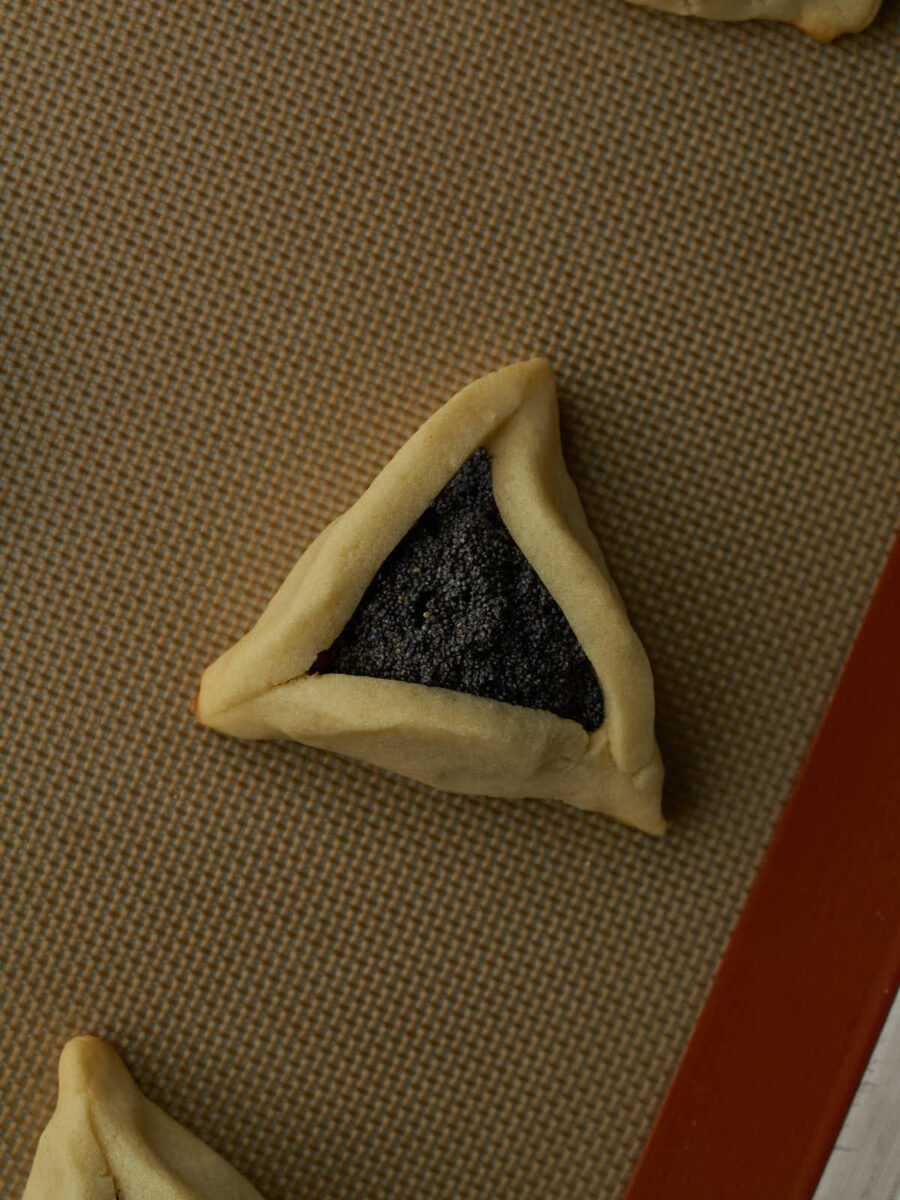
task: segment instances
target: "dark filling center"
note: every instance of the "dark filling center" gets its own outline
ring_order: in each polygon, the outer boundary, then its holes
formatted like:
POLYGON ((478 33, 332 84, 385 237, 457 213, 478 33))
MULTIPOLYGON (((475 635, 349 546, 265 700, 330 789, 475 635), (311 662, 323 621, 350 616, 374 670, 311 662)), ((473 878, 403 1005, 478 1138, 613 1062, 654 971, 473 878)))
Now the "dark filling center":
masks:
POLYGON ((579 722, 588 732, 597 729, 604 720, 604 700, 595 672, 561 610, 507 530, 493 497, 490 456, 481 448, 469 458, 383 563, 346 626, 329 649, 318 656, 311 672, 370 676, 437 686, 553 713, 579 722))

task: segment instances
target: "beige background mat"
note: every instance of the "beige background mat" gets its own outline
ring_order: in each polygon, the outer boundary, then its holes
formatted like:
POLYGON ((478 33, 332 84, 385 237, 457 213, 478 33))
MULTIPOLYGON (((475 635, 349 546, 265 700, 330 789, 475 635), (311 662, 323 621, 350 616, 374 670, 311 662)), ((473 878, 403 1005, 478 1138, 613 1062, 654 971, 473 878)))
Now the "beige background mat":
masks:
POLYGON ((53 1100, 56 1052, 69 1035, 88 1030, 113 1040, 147 1092, 248 1174, 268 1199, 619 1197, 883 562, 900 505, 900 10, 893 0, 872 31, 823 49, 788 28, 701 25, 631 9, 616 0, 446 0, 424 3, 31 3, 0 5, 3 503, 0 1023, 0 1194, 16 1197, 53 1100), (201 668, 246 628, 314 532, 345 507, 425 415, 470 377, 536 351, 550 355, 560 376, 567 459, 655 667, 671 834, 661 843, 557 805, 457 799, 301 746, 231 742, 194 726, 187 707, 201 668))

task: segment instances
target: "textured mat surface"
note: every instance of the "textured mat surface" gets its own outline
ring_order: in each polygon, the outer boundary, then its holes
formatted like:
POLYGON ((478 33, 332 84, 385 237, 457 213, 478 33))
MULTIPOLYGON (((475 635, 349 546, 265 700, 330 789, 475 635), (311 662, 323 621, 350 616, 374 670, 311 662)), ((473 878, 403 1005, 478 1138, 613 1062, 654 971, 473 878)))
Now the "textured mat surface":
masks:
POLYGON ((0 1194, 16 1197, 53 1098, 56 1053, 67 1036, 89 1030, 115 1042, 146 1091, 241 1168, 270 1199, 615 1197, 620 1195, 881 566, 900 506, 900 118, 896 98, 900 21, 895 0, 869 32, 822 49, 787 28, 694 25, 606 0, 449 0, 429 4, 29 3, 0 6, 3 501, 0 951, 0 1194), (559 806, 456 799, 300 746, 230 742, 194 726, 187 707, 202 666, 247 628, 312 534, 346 506, 427 413, 470 377, 534 351, 549 354, 559 371, 567 459, 655 667, 671 833, 661 843, 559 806))

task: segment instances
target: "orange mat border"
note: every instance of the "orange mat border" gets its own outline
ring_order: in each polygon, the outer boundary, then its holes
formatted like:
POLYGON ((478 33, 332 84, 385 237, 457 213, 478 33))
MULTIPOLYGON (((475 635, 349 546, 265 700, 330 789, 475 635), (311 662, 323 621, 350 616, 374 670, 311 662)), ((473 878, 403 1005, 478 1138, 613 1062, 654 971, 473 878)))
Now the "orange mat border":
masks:
POLYGON ((900 542, 897 538, 822 725, 755 880, 712 987, 625 1197, 629 1200, 807 1200, 813 1194, 900 981, 900 542))

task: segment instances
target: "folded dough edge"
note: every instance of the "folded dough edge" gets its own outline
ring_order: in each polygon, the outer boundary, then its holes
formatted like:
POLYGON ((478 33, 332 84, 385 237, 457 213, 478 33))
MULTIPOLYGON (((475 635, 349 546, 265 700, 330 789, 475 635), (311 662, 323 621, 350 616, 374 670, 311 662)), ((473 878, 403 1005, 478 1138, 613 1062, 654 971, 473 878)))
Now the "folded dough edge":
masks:
POLYGON ((262 1200, 261 1194, 219 1155, 143 1095, 115 1050, 96 1037, 78 1037, 68 1042, 60 1055, 58 1105, 41 1136, 22 1200, 262 1200))

